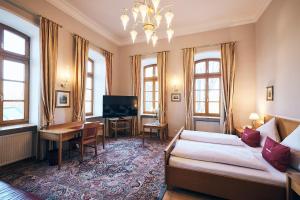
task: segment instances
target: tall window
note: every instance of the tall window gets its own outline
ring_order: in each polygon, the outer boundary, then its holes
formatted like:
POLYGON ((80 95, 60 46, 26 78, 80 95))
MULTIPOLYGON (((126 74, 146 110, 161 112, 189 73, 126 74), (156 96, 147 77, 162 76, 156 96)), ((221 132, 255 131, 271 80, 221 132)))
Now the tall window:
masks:
POLYGON ((143 80, 144 80, 143 89, 144 94, 143 95, 143 113, 148 114, 154 114, 158 108, 158 97, 159 93, 158 86, 158 82, 157 65, 155 64, 150 65, 144 66, 144 70, 143 75, 144 75, 143 80))
POLYGON ((85 100, 85 111, 87 116, 89 115, 93 115, 93 101, 94 79, 94 62, 93 60, 89 58, 88 61, 86 76, 86 83, 85 100))
POLYGON ((28 100, 29 92, 29 37, 20 32, 5 25, 0 24, 0 45, 1 43, 0 52, 0 124, 3 125, 23 123, 28 122, 29 98, 28 100))
POLYGON ((220 59, 203 59, 195 62, 194 79, 194 115, 205 116, 211 116, 220 117, 220 81, 221 77, 220 66, 220 59))

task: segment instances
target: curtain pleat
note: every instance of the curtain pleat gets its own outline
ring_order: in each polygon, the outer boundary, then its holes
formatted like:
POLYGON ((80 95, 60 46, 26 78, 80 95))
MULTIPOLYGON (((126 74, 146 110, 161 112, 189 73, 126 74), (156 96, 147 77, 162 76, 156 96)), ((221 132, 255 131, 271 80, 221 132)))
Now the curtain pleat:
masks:
POLYGON ((104 51, 103 53, 105 58, 106 64, 106 93, 107 95, 111 95, 112 91, 112 62, 113 54, 107 51, 104 51))
POLYGON ((133 135, 137 135, 140 133, 139 129, 140 117, 140 108, 139 110, 141 103, 141 57, 140 55, 136 55, 131 57, 132 78, 132 85, 133 95, 138 97, 138 105, 137 103, 138 109, 138 116, 133 119, 133 135))
POLYGON ((184 88, 185 108, 185 129, 192 130, 193 128, 193 93, 194 83, 193 79, 194 75, 194 62, 195 48, 185 48, 187 49, 183 49, 183 61, 184 81, 184 88))
POLYGON ((88 59, 88 50, 89 42, 81 37, 77 35, 74 35, 74 42, 75 46, 74 51, 74 69, 73 78, 74 76, 73 85, 73 121, 84 121, 85 119, 85 92, 86 66, 88 59))
POLYGON ((159 122, 162 124, 167 123, 167 100, 166 81, 166 74, 167 62, 167 58, 168 52, 159 52, 158 54, 157 52, 157 57, 158 75, 159 93, 159 122))
POLYGON ((224 122, 224 132, 227 134, 231 134, 234 132, 233 111, 233 101, 234 91, 235 73, 236 69, 235 60, 235 44, 236 43, 232 42, 231 43, 227 43, 221 44, 221 65, 222 83, 223 89, 222 91, 225 115, 224 122))
POLYGON ((41 48, 41 60, 42 64, 41 73, 41 89, 43 109, 41 121, 41 126, 48 126, 54 123, 55 99, 55 95, 56 73, 57 67, 58 45, 58 31, 59 25, 41 16, 40 22, 40 26, 41 48))

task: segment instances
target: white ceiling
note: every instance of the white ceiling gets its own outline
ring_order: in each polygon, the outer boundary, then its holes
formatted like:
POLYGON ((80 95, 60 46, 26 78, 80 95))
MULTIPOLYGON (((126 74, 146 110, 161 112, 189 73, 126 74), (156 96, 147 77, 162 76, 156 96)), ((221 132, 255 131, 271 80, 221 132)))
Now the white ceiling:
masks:
MULTIPOLYGON (((175 36, 185 35, 200 32, 250 23, 256 22, 260 16, 272 0, 161 0, 161 5, 172 5, 171 9, 175 15, 172 26, 175 32, 175 36)), ((134 0, 46 0, 50 3, 94 30, 118 45, 123 45, 131 43, 128 31, 124 32, 121 24, 120 17, 123 8, 131 8, 133 4, 134 0)), ((166 37, 164 28, 161 28, 162 32, 158 33, 159 38, 166 37)), ((141 31, 137 40, 137 41, 142 42, 145 38, 141 31)))

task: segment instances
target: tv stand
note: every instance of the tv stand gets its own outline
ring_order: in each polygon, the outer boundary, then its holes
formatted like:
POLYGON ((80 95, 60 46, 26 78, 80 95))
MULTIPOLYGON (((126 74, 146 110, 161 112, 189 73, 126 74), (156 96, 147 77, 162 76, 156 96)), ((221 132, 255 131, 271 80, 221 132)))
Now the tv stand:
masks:
POLYGON ((125 131, 131 135, 132 135, 132 129, 133 131, 132 125, 133 127, 133 122, 132 118, 128 118, 121 117, 117 118, 112 118, 108 119, 109 128, 109 132, 110 136, 114 136, 116 139, 118 132, 123 131, 125 131))

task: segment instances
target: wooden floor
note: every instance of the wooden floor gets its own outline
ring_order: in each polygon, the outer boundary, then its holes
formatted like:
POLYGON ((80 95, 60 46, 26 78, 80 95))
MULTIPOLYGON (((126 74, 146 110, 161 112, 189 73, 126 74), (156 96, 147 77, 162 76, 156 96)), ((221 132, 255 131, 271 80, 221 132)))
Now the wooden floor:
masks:
POLYGON ((220 200, 219 198, 208 196, 202 194, 189 191, 185 190, 177 189, 173 189, 175 190, 167 190, 164 195, 163 200, 220 200))

